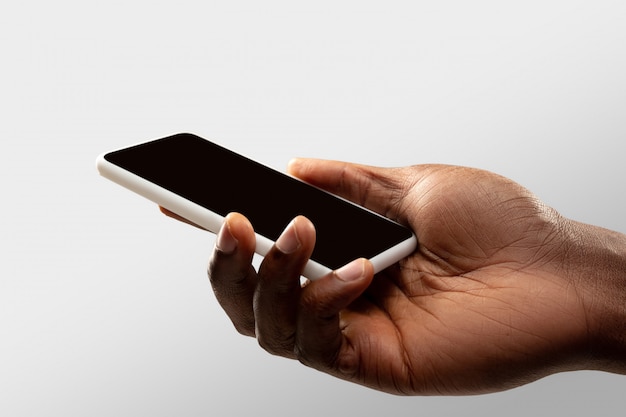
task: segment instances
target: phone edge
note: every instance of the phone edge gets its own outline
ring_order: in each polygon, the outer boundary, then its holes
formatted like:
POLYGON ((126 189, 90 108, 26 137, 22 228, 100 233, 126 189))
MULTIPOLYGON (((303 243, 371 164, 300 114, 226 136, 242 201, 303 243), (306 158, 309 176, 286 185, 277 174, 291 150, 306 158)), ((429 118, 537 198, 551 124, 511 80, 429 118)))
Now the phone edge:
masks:
MULTIPOLYGON (((113 151, 100 154, 96 160, 96 167, 99 175, 179 215, 216 235, 224 222, 224 217, 209 210, 149 181, 106 160, 105 156, 113 151)), ((313 280, 318 279, 333 271, 331 269, 313 260, 309 260, 305 266, 302 275, 307 278, 313 280)), ((255 252, 264 257, 274 244, 272 240, 255 232, 256 242, 255 252)))

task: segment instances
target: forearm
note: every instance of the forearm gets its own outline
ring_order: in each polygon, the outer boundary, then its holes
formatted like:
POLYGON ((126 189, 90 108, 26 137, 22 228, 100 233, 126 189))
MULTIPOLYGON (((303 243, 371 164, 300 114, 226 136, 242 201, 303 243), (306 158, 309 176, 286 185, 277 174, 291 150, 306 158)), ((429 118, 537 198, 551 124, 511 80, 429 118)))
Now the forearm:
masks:
POLYGON ((576 278, 576 285, 579 289, 587 313, 590 342, 590 367, 605 371, 626 374, 626 235, 598 227, 573 222, 573 227, 577 232, 569 257, 573 266, 570 270, 576 278))

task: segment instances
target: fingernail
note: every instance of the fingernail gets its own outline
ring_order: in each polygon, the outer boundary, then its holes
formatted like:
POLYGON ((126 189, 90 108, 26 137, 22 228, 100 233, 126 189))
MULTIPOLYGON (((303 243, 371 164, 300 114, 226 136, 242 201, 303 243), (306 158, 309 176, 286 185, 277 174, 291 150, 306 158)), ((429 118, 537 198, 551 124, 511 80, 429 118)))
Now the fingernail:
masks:
POLYGON ((216 246, 218 250, 225 254, 230 254, 234 252, 237 246, 238 242, 233 236, 230 231, 227 221, 225 221, 219 231, 216 241, 216 246))
POLYGON ((343 281, 347 282, 356 281, 364 276, 364 263, 362 259, 358 259, 353 261, 342 267, 335 272, 336 276, 343 281))
POLYGON ((275 243, 277 248, 282 252, 286 254, 289 254, 294 252, 300 247, 301 243, 298 237, 296 229, 296 219, 293 219, 278 238, 275 243))

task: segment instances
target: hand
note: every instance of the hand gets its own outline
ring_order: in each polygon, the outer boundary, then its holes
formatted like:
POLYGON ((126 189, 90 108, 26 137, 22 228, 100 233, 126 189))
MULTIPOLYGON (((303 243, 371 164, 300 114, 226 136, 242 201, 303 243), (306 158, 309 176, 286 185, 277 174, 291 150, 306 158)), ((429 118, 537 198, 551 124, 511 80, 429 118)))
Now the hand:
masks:
MULTIPOLYGON (((240 214, 230 214, 219 234, 208 272, 217 298, 240 333, 258 338, 259 344, 271 353, 297 359, 307 365, 349 381, 396 394, 474 394, 508 389, 559 371, 589 368, 615 370, 615 360, 598 354, 615 348, 616 343, 598 344, 597 340, 605 317, 615 318, 614 309, 597 307, 599 303, 598 282, 588 285, 590 274, 600 268, 600 262, 582 262, 584 258, 608 252, 588 248, 600 231, 564 219, 517 183, 488 172, 466 168, 436 165, 389 169, 376 168, 329 161, 297 160, 290 165, 290 172, 306 181, 358 203, 411 227, 419 238, 419 249, 411 256, 374 277, 369 261, 358 260, 318 281, 300 285, 300 273, 315 244, 315 227, 304 217, 295 218, 263 260, 258 272, 250 265, 255 245, 252 225, 240 214)), ((624 243, 623 235, 611 234, 612 242, 624 243)), ((619 350, 617 363, 624 367, 624 350, 619 350)), ((624 299, 624 279, 616 281, 624 299)))

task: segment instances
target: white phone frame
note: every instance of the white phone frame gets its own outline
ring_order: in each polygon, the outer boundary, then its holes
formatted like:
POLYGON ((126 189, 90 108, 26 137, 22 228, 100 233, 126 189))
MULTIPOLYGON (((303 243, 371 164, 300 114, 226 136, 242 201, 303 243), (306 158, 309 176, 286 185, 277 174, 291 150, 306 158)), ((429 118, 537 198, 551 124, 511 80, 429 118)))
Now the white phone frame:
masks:
MULTIPOLYGON (((100 175, 132 191, 178 215, 200 226, 216 235, 224 222, 224 217, 180 196, 110 162, 105 159, 105 155, 116 151, 109 151, 97 156, 96 166, 100 175)), ((379 272, 411 254, 417 246, 417 239, 413 233, 411 237, 369 259, 373 265, 375 273, 379 272)), ((313 260, 309 259, 304 268, 302 275, 311 280, 316 280, 330 273, 331 269, 313 260)), ((256 238, 256 247, 255 252, 264 257, 275 243, 271 240, 255 232, 256 238)), ((365 208, 357 205, 361 209, 369 211, 365 208)))

